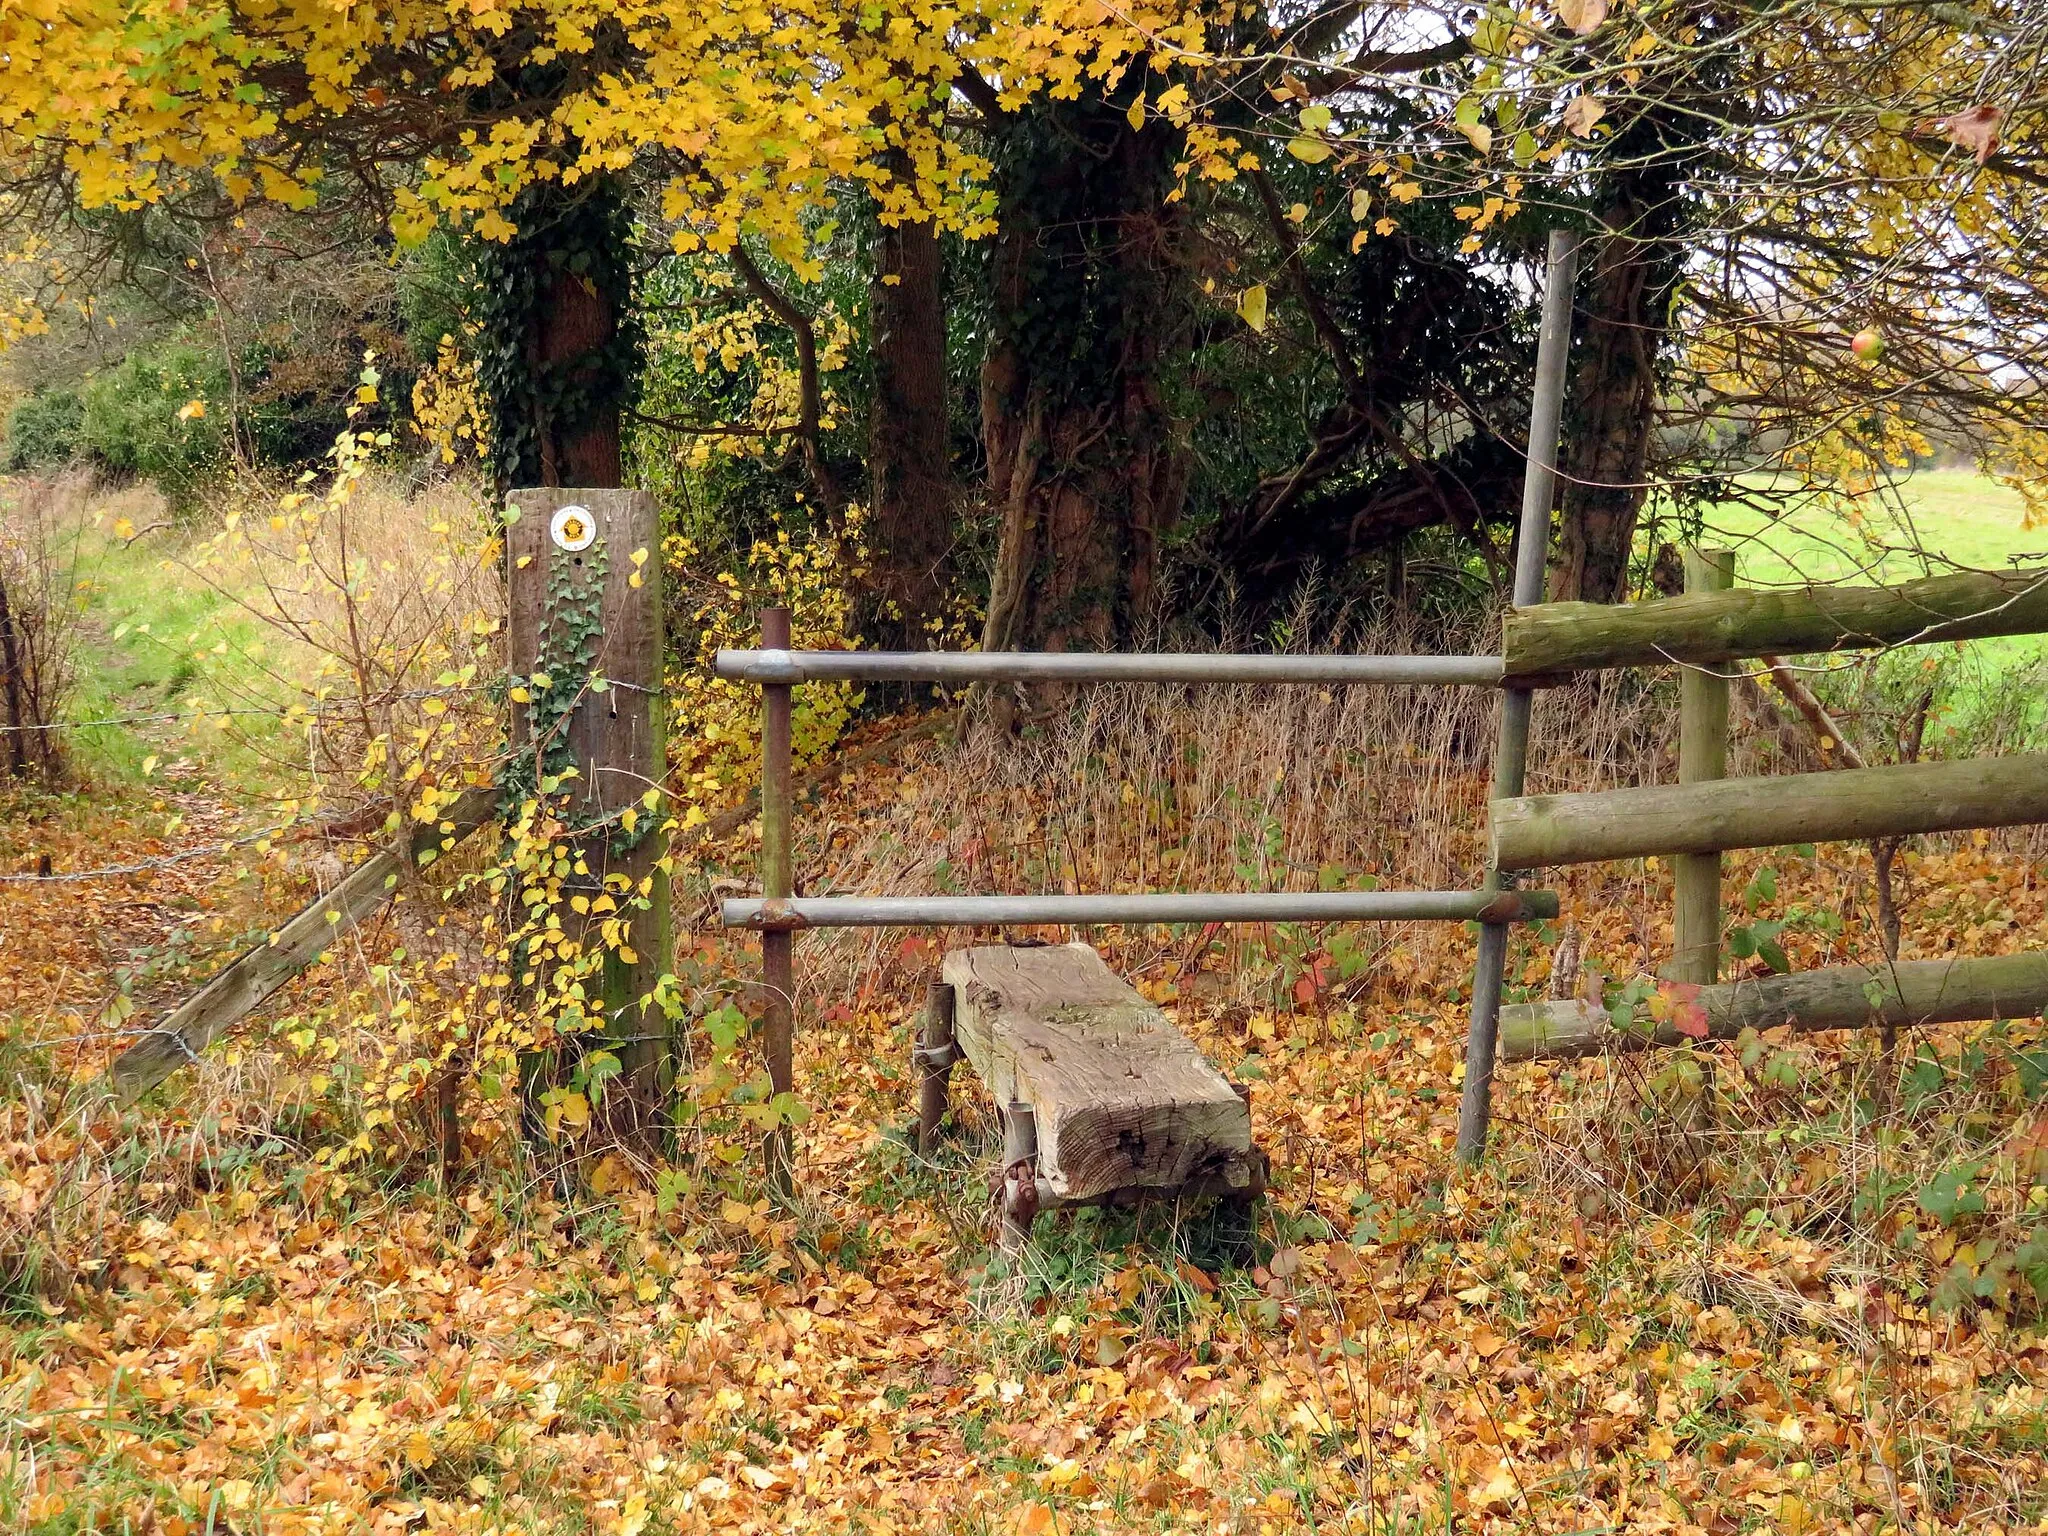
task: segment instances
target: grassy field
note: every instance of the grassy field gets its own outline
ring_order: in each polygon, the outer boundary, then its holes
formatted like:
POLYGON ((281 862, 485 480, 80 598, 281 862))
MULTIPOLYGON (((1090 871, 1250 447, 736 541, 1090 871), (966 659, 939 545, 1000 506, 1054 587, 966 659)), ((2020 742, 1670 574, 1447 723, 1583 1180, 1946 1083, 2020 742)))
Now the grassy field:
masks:
POLYGON ((1956 567, 1993 569, 2048 560, 2048 530, 2023 528, 2019 495, 2000 483, 1968 470, 1923 471, 1901 481, 1893 506, 1870 502, 1860 529, 1838 514, 1817 508, 1780 521, 1745 506, 1722 504, 1707 515, 1706 542, 1738 551, 1740 580, 1760 586, 1849 581, 1897 582, 1956 567))
MULTIPOLYGON (((1859 509, 1860 523, 1828 508, 1814 507, 1777 519, 1751 507, 1724 503, 1706 514, 1703 543, 1737 551, 1739 584, 1763 587, 1795 586, 1818 582, 1897 583, 1961 568, 1997 569, 2048 562, 2048 530, 2024 528, 2020 498, 2009 488, 1970 470, 1920 471, 1898 483, 1897 494, 1859 509)), ((1874 714, 1890 715, 1929 681, 1936 684, 1939 702, 1929 741, 1945 753, 1972 752, 2032 745, 2043 723, 2041 675, 2048 667, 2048 636, 1998 638, 1896 652, 1869 663, 1840 657, 1833 672, 1817 675, 1815 684, 1831 706, 1857 717, 1876 704, 1874 714)), ((1651 539, 1669 537, 1669 524, 1648 534, 1651 539)))
POLYGON ((291 689, 273 670, 269 634, 261 622, 194 571, 190 558, 215 527, 148 529, 158 519, 150 493, 134 491, 97 499, 75 525, 70 557, 80 614, 80 658, 65 715, 71 722, 121 721, 72 730, 69 739, 76 764, 96 781, 109 785, 148 781, 177 789, 198 776, 202 758, 213 770, 212 787, 260 796, 276 786, 280 761, 292 749, 276 716, 291 689), (122 519, 143 532, 131 540, 115 532, 122 519))

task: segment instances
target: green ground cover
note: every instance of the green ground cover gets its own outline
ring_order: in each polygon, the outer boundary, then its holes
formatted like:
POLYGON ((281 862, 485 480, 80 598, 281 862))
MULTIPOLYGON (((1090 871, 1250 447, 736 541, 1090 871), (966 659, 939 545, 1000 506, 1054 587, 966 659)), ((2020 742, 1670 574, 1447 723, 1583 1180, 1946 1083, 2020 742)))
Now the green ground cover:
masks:
POLYGON ((129 542, 112 532, 113 519, 104 515, 75 529, 74 587, 82 612, 78 666, 64 715, 78 726, 68 736, 76 765, 102 786, 151 784, 174 789, 204 787, 232 798, 262 798, 281 787, 283 765, 299 750, 273 713, 289 697, 289 683, 274 672, 266 626, 200 578, 188 559, 204 535, 166 528, 129 542))
POLYGON ((1705 517, 1704 541, 1737 551, 1742 582, 1770 586, 1810 582, 1896 582, 1957 567, 1998 569, 2013 564, 2048 563, 2048 530, 2023 528, 2019 495, 2002 484, 1969 470, 1930 470, 1901 480, 1894 507, 1869 502, 1861 529, 1828 509, 1812 508, 1776 521, 1749 507, 1723 503, 1705 517))
MULTIPOLYGON (((1928 470, 1901 479, 1893 496, 1864 505, 1860 525, 1828 507, 1810 507, 1778 519, 1741 504, 1718 504, 1703 518, 1702 543, 1737 551, 1739 583, 1775 587, 1817 582, 1896 583, 1956 569, 2048 565, 2048 530, 2024 528, 2020 498, 2009 488, 1970 470, 1928 470)), ((2040 746, 2048 688, 2048 637, 2025 635, 1902 650, 1863 666, 1861 659, 1836 658, 1815 676, 1815 687, 1832 706, 1853 717, 1897 715, 1931 681, 1940 699, 1928 739, 1944 755, 2040 746)), ((1649 536, 1670 537, 1668 525, 1649 536)))

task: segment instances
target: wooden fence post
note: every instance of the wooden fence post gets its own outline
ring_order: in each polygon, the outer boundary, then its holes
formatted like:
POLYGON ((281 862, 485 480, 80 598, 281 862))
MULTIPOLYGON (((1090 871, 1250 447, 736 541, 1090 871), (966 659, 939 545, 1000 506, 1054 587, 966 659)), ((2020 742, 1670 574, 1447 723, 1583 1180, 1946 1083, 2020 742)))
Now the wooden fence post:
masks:
MULTIPOLYGON (((763 685, 763 763, 760 871, 763 898, 770 901, 793 896, 791 740, 792 690, 787 682, 763 685)), ((793 933, 787 928, 770 928, 763 931, 763 1050, 772 1095, 793 1093, 794 976, 793 971, 793 933)), ((787 1198, 793 1188, 791 1131, 780 1124, 768 1131, 763 1148, 768 1188, 779 1198, 787 1198)), ((791 643, 791 612, 786 607, 769 607, 760 612, 763 650, 787 650, 791 643)))
MULTIPOLYGON (((1720 961, 1722 856, 1717 852, 1674 855, 1674 949, 1664 974, 1672 981, 1709 985, 1717 981, 1720 961)), ((1730 684, 1726 678, 1698 666, 1686 668, 1681 678, 1679 782, 1687 785, 1726 777, 1730 684)), ((1727 550, 1688 550, 1684 556, 1687 593, 1726 591, 1734 584, 1735 555, 1727 550)))
POLYGON ((515 718, 515 740, 533 741, 545 759, 572 761, 578 772, 569 807, 570 824, 590 829, 577 846, 589 873, 575 881, 594 892, 610 877, 621 877, 646 907, 619 906, 627 919, 626 944, 607 951, 601 985, 605 1018, 638 1134, 650 1134, 658 1122, 668 1054, 666 1023, 658 1008, 641 1004, 672 964, 668 879, 659 866, 666 806, 647 807, 643 798, 664 779, 662 563, 657 509, 648 493, 620 489, 546 487, 511 491, 507 504, 508 656, 515 677, 549 679, 515 718))

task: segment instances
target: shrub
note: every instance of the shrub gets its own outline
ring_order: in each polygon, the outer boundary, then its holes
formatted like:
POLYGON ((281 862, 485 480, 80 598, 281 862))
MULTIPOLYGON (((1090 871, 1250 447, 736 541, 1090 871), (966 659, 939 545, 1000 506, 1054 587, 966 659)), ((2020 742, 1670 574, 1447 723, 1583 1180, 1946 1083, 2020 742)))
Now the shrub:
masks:
POLYGON ((61 467, 78 457, 82 449, 84 406, 78 391, 69 389, 39 389, 19 402, 8 416, 3 463, 9 474, 61 467))
POLYGON ((119 365, 91 379, 82 391, 84 448, 97 463, 111 472, 154 481, 175 515, 191 510, 205 486, 219 474, 228 457, 220 415, 209 406, 227 395, 224 370, 216 353, 190 343, 174 341, 133 352, 119 365))

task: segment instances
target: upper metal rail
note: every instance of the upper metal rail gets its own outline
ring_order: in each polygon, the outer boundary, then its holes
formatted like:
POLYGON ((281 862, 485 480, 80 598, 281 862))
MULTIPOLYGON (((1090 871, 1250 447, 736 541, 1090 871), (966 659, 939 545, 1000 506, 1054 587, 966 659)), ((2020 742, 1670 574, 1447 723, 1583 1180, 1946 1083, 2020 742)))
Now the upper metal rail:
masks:
POLYGON ((1474 921, 1497 923, 1555 919, 1560 909, 1555 891, 1498 891, 1246 892, 975 896, 734 898, 721 903, 723 926, 778 931, 815 927, 913 927, 1245 922, 1474 921))
POLYGON ((718 676, 734 680, 785 685, 813 681, 887 681, 953 683, 1023 681, 1086 682, 1446 685, 1498 687, 1505 673, 1502 658, 1490 656, 1172 653, 811 651, 807 650, 719 650, 714 664, 718 676))

